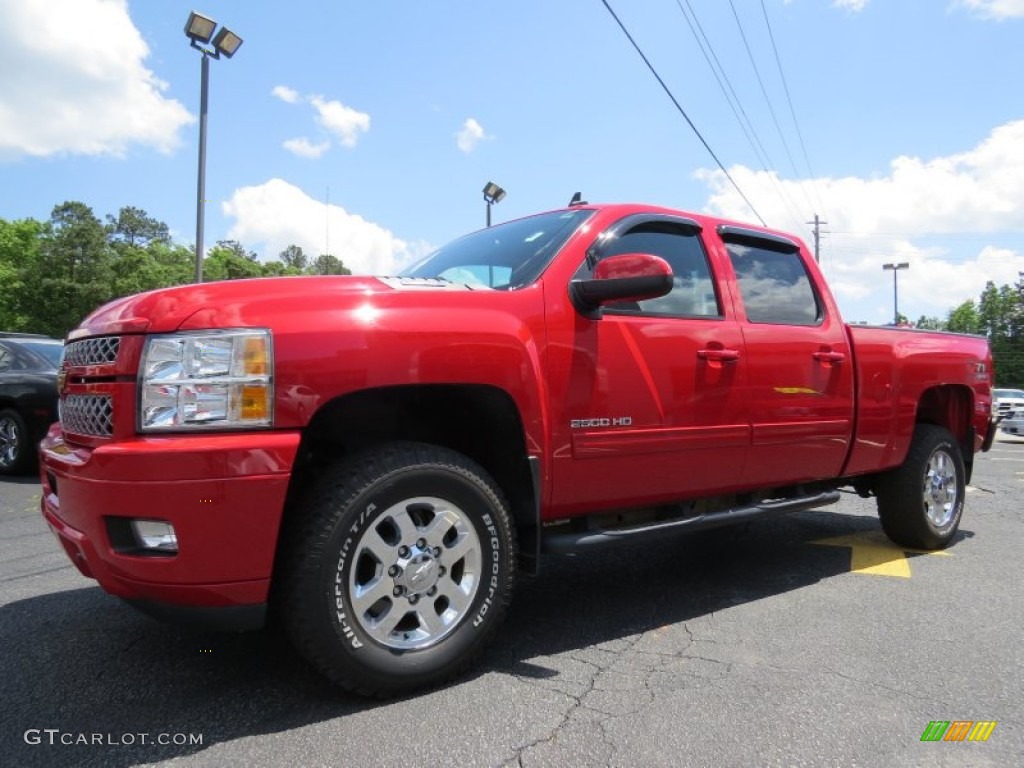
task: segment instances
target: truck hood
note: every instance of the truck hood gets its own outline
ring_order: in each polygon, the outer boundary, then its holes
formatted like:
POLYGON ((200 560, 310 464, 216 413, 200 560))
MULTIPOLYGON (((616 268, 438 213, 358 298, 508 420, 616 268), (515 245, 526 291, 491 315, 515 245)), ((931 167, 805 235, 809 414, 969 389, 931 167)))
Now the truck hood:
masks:
POLYGON ((118 299, 101 307, 86 317, 78 327, 69 334, 69 339, 111 334, 171 332, 183 328, 245 326, 242 308, 314 304, 328 310, 351 306, 354 302, 377 296, 399 292, 462 292, 487 289, 435 279, 389 277, 339 276, 295 276, 210 282, 157 290, 118 299))

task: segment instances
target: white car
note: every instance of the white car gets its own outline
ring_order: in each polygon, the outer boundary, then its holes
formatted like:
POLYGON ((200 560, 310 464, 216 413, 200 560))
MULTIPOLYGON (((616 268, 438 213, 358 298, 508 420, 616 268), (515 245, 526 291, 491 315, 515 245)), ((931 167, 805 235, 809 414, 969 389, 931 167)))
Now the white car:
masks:
MULTIPOLYGON (((994 410, 1001 427, 1006 431, 1011 431, 1004 426, 1007 421, 1024 421, 1024 390, 1018 389, 993 389, 993 400, 994 410)), ((1019 433, 1015 429, 1013 433, 1019 433)))
POLYGON ((999 426, 1001 430, 1007 433, 1017 435, 1024 436, 1024 416, 1013 418, 1000 422, 999 426))

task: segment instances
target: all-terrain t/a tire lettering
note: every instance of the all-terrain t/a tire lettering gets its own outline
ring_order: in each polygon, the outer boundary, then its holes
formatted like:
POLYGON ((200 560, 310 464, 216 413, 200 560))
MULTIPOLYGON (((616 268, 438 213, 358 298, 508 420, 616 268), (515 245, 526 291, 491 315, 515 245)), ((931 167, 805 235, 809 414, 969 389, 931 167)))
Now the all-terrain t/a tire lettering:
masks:
POLYGON ((442 682, 459 673, 478 656, 502 619, 512 588, 515 558, 513 529, 502 493, 484 470, 463 455, 437 446, 404 443, 387 446, 336 464, 286 522, 278 576, 282 583, 277 596, 292 643, 315 666, 341 686, 368 695, 387 696, 442 682))

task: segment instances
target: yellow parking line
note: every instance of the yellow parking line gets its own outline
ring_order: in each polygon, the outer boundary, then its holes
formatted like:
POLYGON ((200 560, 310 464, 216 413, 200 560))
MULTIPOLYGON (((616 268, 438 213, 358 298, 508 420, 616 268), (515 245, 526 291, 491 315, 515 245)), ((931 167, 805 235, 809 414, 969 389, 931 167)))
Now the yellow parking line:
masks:
POLYGON ((904 578, 910 578, 911 573, 910 565, 905 553, 925 554, 950 556, 949 552, 942 550, 931 551, 906 548, 892 543, 880 530, 816 540, 809 543, 819 545, 851 548, 851 571, 864 574, 904 578))

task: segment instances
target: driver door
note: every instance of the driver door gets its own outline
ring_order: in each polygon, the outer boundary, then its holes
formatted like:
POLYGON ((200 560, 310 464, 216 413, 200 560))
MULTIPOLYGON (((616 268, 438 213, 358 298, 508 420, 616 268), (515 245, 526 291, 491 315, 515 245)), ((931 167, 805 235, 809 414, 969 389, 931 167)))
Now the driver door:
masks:
POLYGON ((673 288, 667 295, 649 300, 607 305, 591 319, 567 306, 574 315, 573 323, 551 323, 550 371, 558 423, 554 425, 554 506, 571 512, 670 501, 728 490, 742 479, 751 434, 742 395, 746 373, 742 332, 727 310, 696 223, 676 216, 641 214, 619 221, 596 239, 576 277, 587 277, 598 260, 622 253, 649 253, 665 259, 673 269, 673 288))

